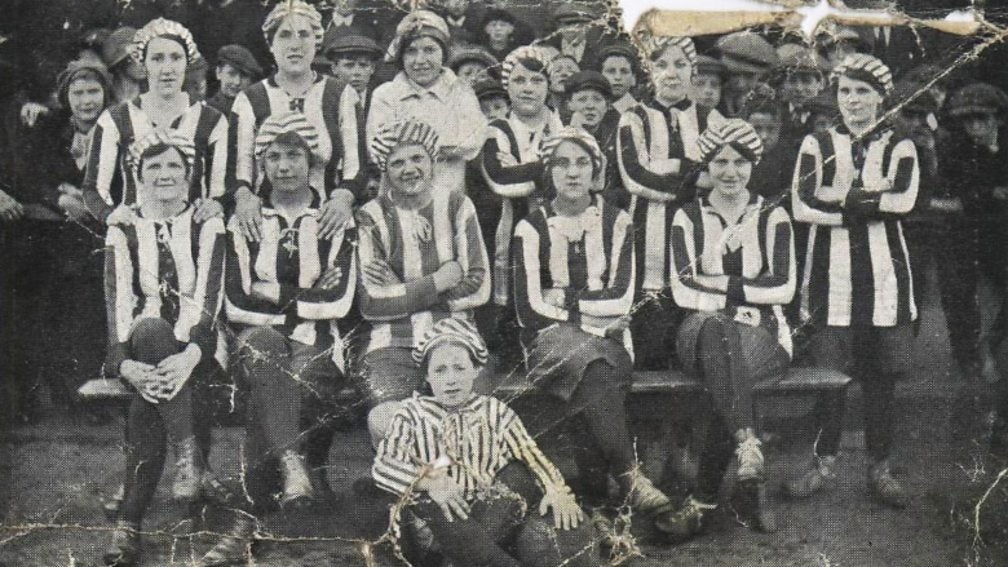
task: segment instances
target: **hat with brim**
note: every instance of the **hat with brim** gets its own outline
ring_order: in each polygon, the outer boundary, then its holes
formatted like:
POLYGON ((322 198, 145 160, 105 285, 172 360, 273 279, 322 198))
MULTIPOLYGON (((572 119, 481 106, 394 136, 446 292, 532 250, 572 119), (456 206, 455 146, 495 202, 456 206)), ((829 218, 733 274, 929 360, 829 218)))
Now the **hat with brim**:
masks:
POLYGON ((108 69, 112 69, 130 56, 128 49, 138 29, 131 27, 125 26, 117 29, 110 34, 102 44, 101 55, 102 60, 108 69))
POLYGON ((565 83, 565 94, 568 99, 577 93, 586 90, 593 90, 600 93, 608 100, 612 100, 613 94, 611 86, 607 79, 600 73, 596 71, 587 70, 585 71, 580 71, 568 77, 565 83))
POLYGON ((341 56, 349 56, 364 55, 376 60, 382 57, 383 52, 374 40, 366 36, 354 33, 346 33, 346 29, 332 28, 326 33, 322 52, 326 55, 327 59, 335 61, 341 56))
POLYGON ((947 113, 955 118, 973 114, 985 114, 997 116, 1002 115, 1008 108, 1008 96, 1000 89, 989 84, 976 82, 965 86, 954 92, 949 98, 946 108, 947 113))
POLYGON ((108 69, 99 62, 85 59, 72 61, 67 66, 57 77, 57 96, 59 101, 64 108, 69 108, 68 91, 72 82, 83 76, 93 76, 97 78, 104 91, 106 104, 112 98, 112 80, 108 69))
POLYGON ((507 92, 499 81, 491 77, 485 77, 480 79, 472 86, 478 100, 483 100, 496 97, 500 97, 507 98, 507 92))
POLYGON ((698 55, 695 65, 695 72, 699 74, 715 74, 723 77, 727 72, 727 68, 725 66, 719 59, 706 55, 698 55))
POLYGON ((448 60, 448 67, 456 72, 464 63, 471 62, 481 63, 485 68, 493 68, 499 65, 498 60, 485 50, 479 47, 465 46, 463 47, 457 47, 452 50, 448 60))
POLYGON ((761 74, 770 71, 778 62, 778 55, 770 43, 761 36, 748 32, 736 32, 720 38, 716 44, 716 49, 720 55, 720 59, 729 73, 748 73, 761 74))
POLYGON ((552 11, 552 18, 557 25, 569 25, 590 22, 599 16, 586 6, 568 2, 562 2, 552 11))
POLYGON ((252 54, 248 49, 240 45, 232 44, 221 47, 217 53, 217 64, 227 64, 233 67, 241 73, 253 79, 259 79, 263 74, 263 70, 252 54))
POLYGON ((827 61, 820 55, 816 52, 803 46, 795 44, 786 44, 777 48, 778 61, 776 67, 782 72, 788 74, 808 73, 822 75, 829 66, 827 61))

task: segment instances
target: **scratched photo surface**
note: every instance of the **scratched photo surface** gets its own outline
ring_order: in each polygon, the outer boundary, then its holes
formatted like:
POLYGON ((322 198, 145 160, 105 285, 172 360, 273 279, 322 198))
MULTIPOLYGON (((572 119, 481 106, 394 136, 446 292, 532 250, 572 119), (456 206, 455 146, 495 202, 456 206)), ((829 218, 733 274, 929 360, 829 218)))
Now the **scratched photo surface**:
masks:
POLYGON ((732 1, 322 0, 0 0, 0 567, 121 565, 413 566, 1008 566, 1008 322, 1008 10, 994 0, 732 1))

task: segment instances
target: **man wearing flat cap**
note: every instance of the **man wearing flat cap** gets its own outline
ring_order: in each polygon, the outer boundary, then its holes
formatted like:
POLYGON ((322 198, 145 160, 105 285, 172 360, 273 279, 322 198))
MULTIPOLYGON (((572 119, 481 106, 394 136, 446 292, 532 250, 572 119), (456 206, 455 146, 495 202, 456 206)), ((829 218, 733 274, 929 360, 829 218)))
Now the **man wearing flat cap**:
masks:
POLYGON ((599 52, 598 63, 598 69, 607 80, 612 88, 613 101, 611 106, 622 114, 639 103, 632 93, 637 84, 640 73, 638 59, 639 55, 634 47, 627 42, 618 42, 605 47, 599 52))
POLYGON ((602 43, 605 35, 605 22, 599 20, 602 16, 597 4, 570 2, 557 2, 551 10, 551 16, 557 32, 551 35, 541 44, 555 47, 563 55, 571 56, 578 64, 581 69, 593 68, 597 67, 598 57, 598 46, 602 43))
POLYGON ((774 72, 773 85, 778 87, 778 91, 785 106, 781 134, 782 139, 787 143, 792 143, 797 148, 801 140, 810 130, 809 120, 810 112, 806 107, 807 103, 816 97, 825 88, 825 72, 828 64, 824 58, 811 49, 795 44, 786 44, 776 49, 779 59, 774 72))
POLYGON ((756 84, 762 80, 778 64, 778 55, 772 46, 762 37, 752 32, 744 31, 729 34, 718 39, 716 47, 721 62, 726 66, 727 78, 723 89, 720 110, 727 117, 736 117, 740 116, 744 102, 756 84))
POLYGON ((603 196, 608 202, 625 209, 629 204, 629 194, 623 189, 618 169, 617 156, 617 145, 618 129, 621 113, 612 106, 613 94, 610 84, 600 72, 588 70, 576 73, 567 79, 565 92, 568 109, 572 112, 570 125, 578 126, 588 131, 597 141, 606 159, 603 192, 603 196))
POLYGON ((263 70, 249 50, 243 46, 235 44, 222 46, 218 51, 215 74, 220 86, 219 90, 214 96, 207 100, 207 104, 215 108, 226 115, 230 110, 236 96, 251 84, 261 79, 263 75, 263 70))

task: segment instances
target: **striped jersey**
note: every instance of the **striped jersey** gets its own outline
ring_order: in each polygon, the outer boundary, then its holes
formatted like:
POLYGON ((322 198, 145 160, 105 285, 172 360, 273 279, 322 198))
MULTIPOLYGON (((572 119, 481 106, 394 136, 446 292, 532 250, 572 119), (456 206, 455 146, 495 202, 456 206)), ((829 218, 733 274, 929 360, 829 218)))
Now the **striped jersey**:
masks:
POLYGON ((177 215, 163 220, 144 219, 139 212, 131 224, 109 225, 106 237, 105 288, 110 347, 107 354, 106 371, 117 375, 121 361, 129 359, 129 341, 135 323, 142 318, 162 318, 173 326, 176 339, 184 343, 192 342, 200 347, 204 360, 214 356, 217 345, 216 322, 221 303, 226 244, 223 221, 214 217, 198 224, 193 219, 194 207, 190 205, 177 215))
MULTIPOLYGON (((99 220, 105 220, 116 206, 139 204, 138 181, 127 161, 130 146, 135 140, 142 139, 157 128, 142 106, 141 98, 137 97, 106 109, 99 118, 95 126, 82 190, 89 209, 99 220)), ((189 198, 190 203, 205 197, 220 198, 225 194, 225 174, 227 159, 228 122, 221 113, 201 102, 195 102, 168 126, 191 140, 196 148, 189 198)))
MULTIPOLYGON (((628 214, 595 194, 593 204, 575 218, 556 214, 550 202, 532 212, 516 226, 514 240, 515 260, 514 295, 518 322, 524 330, 523 338, 527 344, 538 331, 556 323, 577 324, 583 331, 598 336, 605 336, 605 329, 617 319, 630 313, 633 303, 635 272, 633 245, 633 227, 628 214), (565 304, 559 307, 546 301, 546 292, 551 289, 563 290, 565 304)), ((629 344, 629 332, 624 332, 624 344, 629 344)))
POLYGON ((371 472, 378 486, 397 495, 410 494, 412 485, 433 467, 447 461, 447 475, 461 486, 468 501, 475 498, 478 488, 492 486, 497 473, 514 460, 524 463, 546 489, 566 486, 561 473, 540 450, 523 425, 517 414, 503 402, 493 397, 477 395, 458 409, 449 410, 432 397, 416 394, 403 402, 392 421, 386 436, 379 444, 371 472))
POLYGON ((345 224, 329 239, 319 238, 319 202, 317 196, 315 202, 293 218, 288 218, 266 203, 262 210, 262 239, 258 242, 246 240, 233 218, 228 228, 230 238, 225 289, 225 311, 230 322, 258 326, 274 326, 286 336, 303 344, 316 346, 322 352, 332 347, 332 359, 342 371, 345 367, 343 342, 336 322, 347 315, 353 302, 357 275, 355 248, 357 244, 356 228, 352 221, 345 224), (276 304, 252 294, 253 283, 279 284, 279 300, 276 304), (323 276, 331 272, 338 274, 331 282, 321 283, 323 276))
POLYGON ((667 261, 669 230, 676 210, 695 196, 695 184, 699 169, 700 150, 697 142, 699 135, 706 129, 709 122, 723 119, 717 111, 707 109, 687 100, 671 107, 665 107, 652 98, 623 113, 620 118, 617 151, 619 171, 624 186, 631 196, 629 212, 637 229, 635 248, 638 265, 638 289, 656 291, 665 289, 669 280, 669 268, 667 261))
POLYGON ((531 200, 542 197, 542 183, 544 171, 539 152, 542 142, 563 127, 559 114, 550 110, 548 118, 539 128, 531 128, 509 112, 507 119, 497 119, 490 123, 489 136, 483 147, 481 162, 483 174, 489 188, 502 199, 500 220, 496 229, 494 247, 494 301, 499 305, 506 305, 508 300, 509 278, 511 262, 510 245, 515 223, 528 215, 531 200), (504 166, 497 153, 509 154, 517 161, 518 165, 504 166))
POLYGON ((806 136, 801 147, 792 184, 792 203, 795 221, 810 224, 800 304, 802 320, 833 326, 870 326, 889 327, 914 321, 917 315, 908 253, 900 219, 910 213, 916 201, 920 174, 915 146, 910 139, 897 139, 891 129, 879 130, 857 141, 843 125, 819 134, 806 136), (877 196, 868 203, 872 210, 856 216, 848 214, 844 207, 845 198, 853 187, 877 196))
POLYGON ((451 316, 471 320, 471 310, 489 301, 491 285, 489 261, 472 201, 462 193, 441 188, 433 190, 432 202, 415 211, 396 206, 387 194, 380 195, 357 210, 357 219, 360 244, 358 250, 362 281, 359 291, 361 313, 372 324, 366 352, 390 346, 412 348, 417 340, 438 320, 451 316), (449 261, 458 262, 462 269, 462 281, 453 289, 440 293, 436 289, 433 276, 440 266, 449 261), (363 268, 376 262, 384 263, 396 280, 379 285, 364 277, 363 268))
POLYGON ((783 208, 769 203, 761 196, 752 194, 743 214, 737 221, 728 222, 702 197, 684 206, 674 216, 670 246, 670 261, 673 267, 671 285, 674 302, 683 308, 700 311, 721 311, 745 324, 764 327, 777 337, 779 344, 791 355, 793 350, 790 332, 782 307, 790 302, 794 295, 797 281, 793 235, 789 216, 783 208))
POLYGON ((266 119, 275 114, 279 115, 297 112, 304 114, 305 118, 318 132, 318 156, 322 159, 311 168, 310 184, 323 200, 338 187, 348 188, 357 196, 361 195, 363 184, 358 149, 356 124, 343 129, 340 121, 341 107, 341 91, 338 81, 320 74, 303 97, 292 97, 276 83, 275 77, 270 77, 250 86, 237 96, 231 108, 229 119, 231 126, 228 137, 227 189, 230 195, 240 186, 248 186, 257 194, 264 197, 270 192, 267 182, 255 164, 254 141, 259 128, 266 119), (350 152, 344 152, 347 137, 354 137, 350 152))

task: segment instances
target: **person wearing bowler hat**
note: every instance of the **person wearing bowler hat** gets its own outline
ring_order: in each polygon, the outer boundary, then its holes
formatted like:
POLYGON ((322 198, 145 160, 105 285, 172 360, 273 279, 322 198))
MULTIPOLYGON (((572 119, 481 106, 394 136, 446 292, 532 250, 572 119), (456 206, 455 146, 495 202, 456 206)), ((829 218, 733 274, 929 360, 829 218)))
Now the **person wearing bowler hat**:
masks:
POLYGON ((689 98, 700 105, 710 108, 717 108, 721 105, 723 91, 727 73, 725 65, 719 59, 706 55, 698 55, 692 82, 692 86, 689 98))
POLYGON ((753 32, 744 31, 729 34, 718 39, 716 46, 720 60, 726 67, 726 77, 720 109, 725 116, 733 117, 740 116, 746 101, 756 84, 765 78, 778 62, 778 55, 767 40, 753 32))
POLYGON ((230 112, 232 104, 239 93, 253 83, 261 79, 263 70, 249 50, 243 46, 235 44, 222 46, 218 51, 215 74, 219 84, 219 91, 207 101, 208 105, 212 106, 225 115, 230 112))
POLYGON ((612 106, 617 112, 622 113, 636 105, 638 101, 634 96, 633 90, 636 86, 641 75, 638 59, 639 55, 633 46, 625 42, 619 42, 605 47, 600 51, 598 59, 598 70, 608 81, 612 90, 613 101, 612 106))
POLYGON ((602 195, 609 202, 625 210, 629 204, 629 195, 623 187, 618 168, 617 148, 618 125, 622 114, 611 105, 614 95, 609 81, 600 72, 588 70, 574 74, 567 80, 566 87, 567 105, 571 112, 570 125, 580 127, 592 134, 601 148, 606 159, 602 195))

